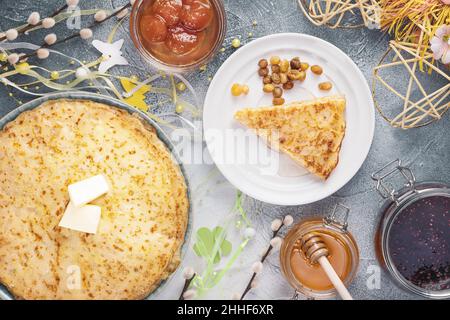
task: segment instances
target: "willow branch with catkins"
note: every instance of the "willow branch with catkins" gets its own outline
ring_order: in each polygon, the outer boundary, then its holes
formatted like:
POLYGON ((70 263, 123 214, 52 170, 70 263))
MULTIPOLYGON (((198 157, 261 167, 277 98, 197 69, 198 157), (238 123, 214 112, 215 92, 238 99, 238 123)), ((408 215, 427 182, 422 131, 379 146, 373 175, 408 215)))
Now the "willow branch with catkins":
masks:
POLYGON ((192 282, 196 275, 195 271, 190 267, 186 267, 183 271, 183 278, 185 279, 185 283, 179 297, 179 300, 184 300, 189 299, 195 296, 195 291, 193 290, 189 290, 189 288, 192 282))
POLYGON ((44 59, 48 57, 49 53, 47 49, 54 46, 72 39, 79 37, 83 39, 88 39, 92 37, 92 28, 103 23, 116 16, 120 18, 123 18, 127 12, 128 8, 133 4, 129 2, 122 7, 118 9, 108 16, 106 16, 101 19, 96 19, 91 25, 86 28, 81 29, 78 33, 73 34, 65 38, 59 40, 55 40, 50 42, 46 41, 42 44, 40 48, 28 54, 23 55, 19 56, 17 54, 13 54, 15 59, 8 59, 8 61, 0 65, 0 68, 5 66, 9 63, 14 64, 25 59, 32 57, 37 55, 40 59, 44 59))
POLYGON ((243 300, 249 291, 256 286, 256 278, 259 273, 261 273, 263 266, 263 264, 272 251, 272 250, 277 249, 281 246, 282 239, 278 235, 283 226, 289 227, 293 222, 292 216, 288 215, 283 218, 283 220, 277 219, 273 220, 271 224, 271 228, 273 233, 270 242, 269 246, 265 252, 262 256, 261 260, 254 263, 252 267, 253 274, 248 283, 243 293, 239 298, 239 300, 243 300))
MULTIPOLYGON (((20 29, 16 30, 17 32, 17 36, 23 34, 32 29, 41 26, 46 19, 50 19, 53 18, 69 7, 66 3, 65 5, 60 8, 53 13, 48 17, 41 20, 38 13, 37 12, 33 12, 28 19, 28 23, 20 29)), ((7 38, 6 34, 2 35, 4 36, 0 36, 0 42, 6 40, 7 38)))

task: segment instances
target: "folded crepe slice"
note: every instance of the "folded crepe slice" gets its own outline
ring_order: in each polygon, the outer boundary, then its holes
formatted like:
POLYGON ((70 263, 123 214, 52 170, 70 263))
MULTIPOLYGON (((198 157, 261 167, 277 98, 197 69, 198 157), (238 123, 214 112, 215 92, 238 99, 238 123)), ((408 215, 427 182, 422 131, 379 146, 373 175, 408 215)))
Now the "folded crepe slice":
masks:
POLYGON ((346 124, 344 115, 346 103, 344 96, 331 96, 308 101, 296 102, 283 106, 278 106, 258 108, 247 108, 237 111, 234 116, 236 120, 249 128, 254 129, 257 135, 264 139, 270 147, 285 153, 291 157, 294 161, 322 179, 327 179, 338 163, 341 144, 344 137, 346 124))

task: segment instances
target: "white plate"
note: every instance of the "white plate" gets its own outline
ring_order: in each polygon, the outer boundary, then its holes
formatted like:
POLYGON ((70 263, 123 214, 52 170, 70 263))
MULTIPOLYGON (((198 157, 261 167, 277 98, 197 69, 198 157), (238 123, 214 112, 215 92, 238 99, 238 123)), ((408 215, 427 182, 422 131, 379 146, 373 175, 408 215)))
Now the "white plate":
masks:
POLYGON ((298 205, 314 202, 333 194, 348 182, 357 172, 366 158, 372 142, 374 131, 374 108, 371 93, 363 74, 349 57, 339 49, 326 41, 305 34, 285 33, 267 36, 251 42, 238 50, 221 66, 211 83, 205 99, 203 121, 205 137, 210 154, 221 172, 234 186, 249 196, 268 203, 283 205, 298 205), (344 94, 347 100, 346 115, 347 128, 343 142, 338 165, 327 180, 323 181, 300 167, 285 155, 279 155, 276 168, 266 160, 274 158, 268 147, 252 133, 250 138, 244 128, 233 119, 234 112, 245 107, 254 107, 271 105, 272 96, 262 92, 262 82, 257 73, 259 60, 275 55, 288 59, 298 56, 311 65, 317 64, 323 67, 324 72, 320 77, 307 71, 307 79, 302 83, 296 82, 293 89, 284 93, 286 103, 339 93, 344 94), (230 87, 235 83, 247 84, 251 89, 247 96, 233 97, 230 92, 230 87), (317 87, 318 83, 327 80, 333 80, 334 86, 331 92, 320 92, 317 87), (229 135, 233 132, 234 137, 225 140, 217 136, 229 135), (251 157, 258 153, 258 162, 251 157))

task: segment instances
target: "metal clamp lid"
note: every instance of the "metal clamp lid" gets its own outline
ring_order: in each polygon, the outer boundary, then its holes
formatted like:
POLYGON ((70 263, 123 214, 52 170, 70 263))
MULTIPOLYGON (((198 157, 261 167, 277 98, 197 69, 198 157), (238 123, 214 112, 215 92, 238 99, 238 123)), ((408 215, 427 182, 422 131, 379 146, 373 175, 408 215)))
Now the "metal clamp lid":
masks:
POLYGON ((375 172, 371 175, 372 179, 376 181, 377 183, 376 189, 380 194, 385 199, 389 198, 398 205, 399 203, 399 194, 398 190, 389 183, 386 179, 396 173, 400 172, 402 176, 406 182, 403 186, 408 188, 410 192, 414 192, 416 179, 412 171, 408 167, 402 166, 401 160, 397 159, 390 162, 383 167, 379 170, 375 172))
POLYGON ((345 232, 347 231, 348 223, 348 218, 350 210, 348 207, 338 203, 339 204, 336 204, 334 209, 331 213, 331 214, 326 215, 323 219, 324 224, 328 226, 332 225, 333 226, 337 227, 343 231, 345 232), (342 215, 341 222, 339 219, 338 221, 340 215, 342 215))

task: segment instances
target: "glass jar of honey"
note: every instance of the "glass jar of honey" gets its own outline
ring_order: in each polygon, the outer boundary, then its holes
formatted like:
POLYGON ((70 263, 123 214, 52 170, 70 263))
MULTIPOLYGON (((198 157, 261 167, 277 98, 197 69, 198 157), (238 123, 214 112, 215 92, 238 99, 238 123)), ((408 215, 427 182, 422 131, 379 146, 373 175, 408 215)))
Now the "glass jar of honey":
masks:
POLYGON ((147 61, 160 70, 178 73, 194 69, 206 64, 218 50, 223 42, 226 31, 226 22, 225 11, 222 0, 137 0, 133 6, 130 19, 130 31, 132 39, 139 52, 147 61))
POLYGON ((348 208, 341 205, 337 205, 332 213, 324 217, 317 217, 305 219, 297 224, 289 231, 284 240, 280 250, 280 263, 283 274, 292 287, 309 298, 320 299, 326 299, 336 296, 336 291, 331 282, 319 264, 311 264, 301 249, 300 239, 305 235, 311 232, 319 235, 325 243, 328 249, 329 253, 328 259, 338 275, 346 286, 350 284, 356 274, 359 262, 359 251, 355 240, 347 229, 348 208), (338 211, 344 213, 342 218, 338 219, 338 211))

